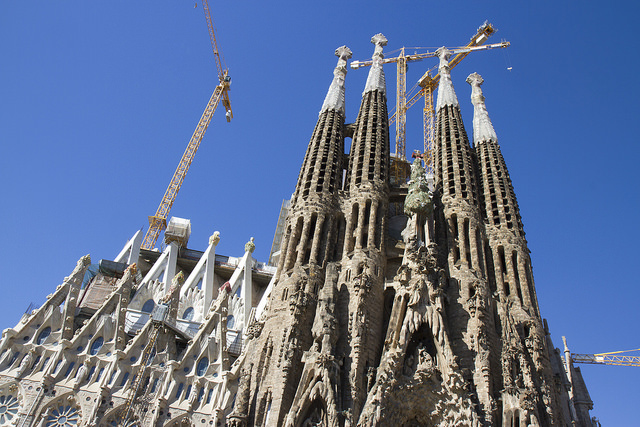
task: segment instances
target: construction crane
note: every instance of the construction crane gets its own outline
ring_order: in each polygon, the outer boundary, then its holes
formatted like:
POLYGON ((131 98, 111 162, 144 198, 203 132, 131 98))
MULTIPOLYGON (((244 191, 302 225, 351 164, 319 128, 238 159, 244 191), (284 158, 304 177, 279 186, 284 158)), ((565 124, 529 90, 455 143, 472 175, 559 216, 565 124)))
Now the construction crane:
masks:
POLYGON ((231 81, 228 70, 222 60, 217 44, 213 23, 209 10, 208 0, 202 0, 203 7, 208 27, 211 44, 213 50, 219 81, 199 121, 159 206, 154 216, 149 216, 149 227, 142 243, 142 249, 153 249, 160 234, 166 227, 168 214, 174 202, 199 146, 201 141, 220 102, 222 103, 226 111, 226 119, 229 123, 233 116, 228 93, 231 81))
POLYGON ((640 367, 640 356, 620 355, 623 353, 636 352, 640 351, 640 348, 636 349, 593 354, 574 354, 570 352, 566 343, 566 339, 563 335, 562 339, 565 347, 564 352, 570 356, 572 363, 593 364, 605 365, 628 366, 633 366, 640 367))
MULTIPOLYGON (((435 51, 417 54, 406 55, 404 46, 400 51, 400 55, 393 58, 385 58, 382 63, 397 63, 396 111, 390 118, 389 125, 396 123, 396 143, 395 160, 406 165, 406 112, 420 97, 425 96, 424 125, 424 131, 425 137, 424 152, 428 154, 425 159, 425 166, 428 173, 432 173, 432 153, 435 131, 434 120, 433 93, 439 81, 439 74, 434 77, 430 77, 429 70, 420 80, 421 90, 407 101, 406 90, 406 75, 408 63, 436 56, 435 51), (431 144, 426 143, 431 140, 431 144)), ((511 43, 505 42, 482 46, 491 35, 496 31, 492 24, 485 21, 467 45, 461 48, 450 49, 455 56, 449 62, 450 68, 454 67, 472 51, 508 47, 511 43)), ((354 69, 372 65, 372 61, 353 61, 350 66, 354 69)), ((399 168, 397 164, 394 169, 396 174, 401 174, 396 178, 406 178, 408 166, 399 168)))

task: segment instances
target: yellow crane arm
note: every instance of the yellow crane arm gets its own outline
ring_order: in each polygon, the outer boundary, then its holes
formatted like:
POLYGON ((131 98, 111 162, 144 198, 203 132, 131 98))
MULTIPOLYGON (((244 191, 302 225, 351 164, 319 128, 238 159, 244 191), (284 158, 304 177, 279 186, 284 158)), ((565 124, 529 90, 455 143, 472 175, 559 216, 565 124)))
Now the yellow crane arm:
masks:
POLYGON ((142 243, 142 248, 150 250, 154 247, 160 234, 166 227, 166 220, 182 184, 212 117, 221 101, 226 111, 226 119, 229 123, 233 116, 228 93, 231 81, 228 71, 224 66, 218 47, 209 7, 208 0, 203 0, 203 7, 208 28, 212 48, 214 55, 219 81, 204 111, 165 193, 155 215, 149 217, 149 227, 142 243))
MULTIPOLYGON (((230 84, 230 80, 229 73, 219 51, 215 34, 214 27, 209 8, 208 0, 203 0, 203 7, 207 23, 210 40, 215 59, 218 76, 220 83, 226 82, 226 83, 230 84)), ((233 116, 227 91, 225 90, 223 94, 223 106, 225 106, 227 122, 229 122, 233 116)))
POLYGON ((155 245, 160 234, 166 227, 166 220, 169 212, 174 202, 203 137, 205 132, 218 105, 223 98, 228 100, 227 90, 228 92, 229 82, 223 80, 215 89, 189 142, 185 151, 165 193, 155 215, 149 217, 149 227, 143 241, 142 246, 143 249, 152 249, 155 245))
POLYGON ((616 355, 621 352, 613 352, 612 353, 590 354, 571 354, 572 361, 575 363, 592 364, 612 365, 623 366, 635 366, 640 367, 640 356, 632 356, 616 355))
POLYGON ((208 0, 203 0, 203 7, 208 27, 209 34, 212 48, 214 55, 219 79, 222 81, 225 74, 227 70, 223 66, 222 61, 217 44, 213 23, 211 16, 209 7, 208 0))

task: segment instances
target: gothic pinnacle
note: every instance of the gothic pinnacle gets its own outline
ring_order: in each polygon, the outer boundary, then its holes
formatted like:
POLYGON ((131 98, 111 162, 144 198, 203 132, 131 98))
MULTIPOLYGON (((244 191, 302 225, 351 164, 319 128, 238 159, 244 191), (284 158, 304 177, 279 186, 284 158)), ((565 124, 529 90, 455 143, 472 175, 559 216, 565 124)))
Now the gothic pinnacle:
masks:
POLYGON ((339 57, 337 65, 334 70, 334 77, 326 96, 322 107, 320 113, 321 114, 329 110, 336 110, 345 115, 345 79, 347 71, 346 65, 348 59, 352 58, 352 51, 346 46, 341 46, 335 50, 335 55, 339 57))
POLYGON ((459 103, 453 87, 450 74, 449 59, 452 53, 444 46, 435 51, 440 60, 439 68, 440 80, 438 89, 438 93, 436 111, 443 107, 448 105, 459 106, 459 103))
POLYGON ((375 90, 379 90, 382 94, 386 93, 386 85, 385 78, 382 66, 382 61, 384 57, 383 52, 383 47, 387 45, 387 39, 383 34, 379 33, 372 37, 371 41, 375 46, 375 50, 372 59, 372 65, 369 72, 364 92, 363 94, 375 90))
POLYGON ((497 136, 490 120, 486 107, 484 98, 481 87, 484 81, 480 75, 476 73, 473 73, 468 76, 466 80, 472 87, 471 100, 474 106, 473 129, 473 140, 476 147, 480 142, 491 140, 497 143, 497 136))

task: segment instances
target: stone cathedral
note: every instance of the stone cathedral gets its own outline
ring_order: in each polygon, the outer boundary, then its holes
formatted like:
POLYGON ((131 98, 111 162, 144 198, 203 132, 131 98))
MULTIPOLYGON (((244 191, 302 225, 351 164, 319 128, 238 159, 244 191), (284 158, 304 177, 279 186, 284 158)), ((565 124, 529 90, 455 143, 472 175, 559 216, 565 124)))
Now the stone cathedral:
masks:
POLYGON ((336 426, 597 426, 588 413, 593 406, 579 369, 554 346, 537 302, 530 257, 515 194, 481 90, 483 78, 475 72, 468 77, 474 111, 472 146, 463 125, 458 99, 451 80, 448 49, 440 48, 433 176, 427 175, 419 157, 411 164, 409 181, 391 179, 392 163, 390 152, 385 76, 382 65, 385 37, 381 33, 372 38, 375 49, 355 123, 345 123, 345 80, 351 52, 345 45, 337 49, 338 62, 306 152, 292 199, 280 217, 270 265, 253 259, 253 237, 238 257, 215 254, 221 236, 215 231, 204 251, 188 248, 191 222, 173 217, 166 228, 163 250, 141 249, 142 235, 138 231, 113 260, 92 260, 87 254, 39 308, 26 313, 15 327, 4 330, 0 344, 0 426, 336 426), (350 149, 345 153, 345 138, 350 138, 350 149))

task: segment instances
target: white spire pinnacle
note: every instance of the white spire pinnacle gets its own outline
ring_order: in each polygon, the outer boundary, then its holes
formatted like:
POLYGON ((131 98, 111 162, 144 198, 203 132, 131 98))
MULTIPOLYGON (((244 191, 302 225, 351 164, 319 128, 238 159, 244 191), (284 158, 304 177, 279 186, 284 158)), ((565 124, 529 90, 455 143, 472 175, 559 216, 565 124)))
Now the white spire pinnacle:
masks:
POLYGON ((459 106, 459 103, 453 87, 450 74, 449 59, 451 55, 451 52, 443 46, 436 51, 436 53, 440 60, 439 68, 440 80, 438 90, 438 94, 436 107, 436 111, 443 107, 448 105, 459 106))
POLYGON ((384 57, 383 52, 383 47, 387 45, 387 39, 383 34, 379 33, 372 37, 371 41, 375 46, 375 50, 372 59, 372 64, 367 80, 363 94, 374 90, 378 90, 385 95, 386 92, 386 83, 382 65, 382 61, 384 57))
POLYGON ((347 60, 351 58, 352 54, 351 50, 345 46, 341 46, 335 50, 335 55, 339 57, 337 65, 334 71, 334 77, 326 96, 322 107, 320 113, 321 114, 329 110, 335 110, 345 114, 345 77, 347 73, 347 60))
POLYGON ((492 140, 497 143, 497 136, 490 120, 485 104, 481 86, 484 81, 480 75, 476 73, 473 73, 468 76, 466 80, 472 87, 471 100, 474 106, 473 129, 474 146, 484 141, 492 140))

